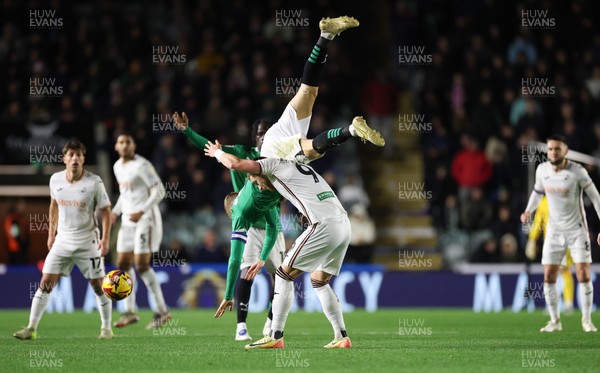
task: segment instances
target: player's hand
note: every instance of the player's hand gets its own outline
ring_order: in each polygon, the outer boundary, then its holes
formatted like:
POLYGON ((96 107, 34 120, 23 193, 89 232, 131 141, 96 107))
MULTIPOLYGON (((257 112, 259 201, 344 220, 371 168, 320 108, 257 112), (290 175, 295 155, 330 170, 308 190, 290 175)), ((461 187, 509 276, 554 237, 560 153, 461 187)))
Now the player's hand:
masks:
POLYGON ((109 246, 109 239, 107 236, 107 238, 100 240, 100 244, 99 248, 101 252, 100 254, 102 257, 107 255, 109 251, 110 247, 109 246))
POLYGON ((214 316, 214 318, 218 318, 222 316, 224 313, 226 309, 229 309, 227 310, 232 311, 234 303, 234 300, 226 300, 224 298, 214 316))
POLYGON ((597 239, 597 242, 600 246, 600 234, 599 232, 597 239))
POLYGON ((520 219, 523 224, 524 224, 530 221, 531 217, 531 213, 529 211, 525 211, 520 215, 520 219))
POLYGON ((133 222, 136 222, 140 220, 144 212, 142 211, 138 211, 138 212, 131 214, 129 220, 133 222))
MULTIPOLYGON (((47 245, 48 251, 50 251, 53 245, 55 240, 55 236, 50 235, 48 236, 47 245)), ((599 238, 600 240, 600 236, 599 234, 599 238)))
POLYGON ((218 150, 222 149, 222 147, 218 140, 215 140, 215 144, 210 141, 209 140, 205 147, 205 155, 210 157, 214 157, 215 152, 218 150))
POLYGON ((532 261, 536 259, 537 253, 537 249, 536 242, 532 240, 528 240, 527 245, 526 243, 525 253, 527 258, 532 261))
POLYGON ((258 261, 257 261, 249 268, 245 277, 245 280, 253 280, 261 271, 265 263, 265 262, 259 259, 258 261))
POLYGON ((184 113, 183 111, 181 116, 177 113, 179 112, 174 112, 173 117, 174 123, 177 129, 181 130, 181 131, 185 130, 188 126, 189 125, 189 121, 185 112, 184 113))

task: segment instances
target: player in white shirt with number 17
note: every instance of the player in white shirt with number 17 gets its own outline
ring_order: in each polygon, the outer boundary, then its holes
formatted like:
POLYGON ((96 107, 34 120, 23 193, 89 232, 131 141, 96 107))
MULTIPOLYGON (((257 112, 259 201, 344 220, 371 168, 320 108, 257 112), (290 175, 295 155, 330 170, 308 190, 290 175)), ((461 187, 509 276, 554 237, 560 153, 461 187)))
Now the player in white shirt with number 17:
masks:
MULTIPOLYGON (((120 196, 113 210, 113 220, 117 215, 122 214, 122 220, 117 242, 117 264, 120 269, 125 271, 135 280, 135 272, 131 266, 135 262, 135 268, 140 275, 156 305, 157 309, 152 321, 147 325, 146 329, 158 328, 165 325, 171 318, 166 305, 160 284, 151 265, 151 256, 158 251, 162 238, 162 220, 158 205, 166 193, 160 179, 151 163, 143 157, 135 153, 136 147, 133 137, 127 134, 122 134, 117 137, 115 149, 121 158, 113 166, 115 176, 119 184, 120 196)), ((123 327, 139 321, 137 313, 135 291, 125 301, 125 311, 114 326, 123 327)))
MULTIPOLYGON (((591 321, 591 309, 593 301, 593 285, 590 278, 591 248, 585 212, 583 207, 582 194, 584 190, 592 202, 600 219, 600 194, 585 169, 580 165, 565 158, 568 150, 564 137, 557 135, 547 138, 547 147, 548 161, 540 164, 536 170, 536 181, 527 206, 521 217, 522 224, 528 222, 541 200, 543 194, 547 196, 549 216, 546 234, 542 252, 542 263, 544 267, 544 294, 551 319, 541 332, 553 332, 562 330, 558 306, 558 298, 556 283, 559 268, 568 247, 576 267, 576 273, 579 284, 579 301, 582 314, 582 327, 585 332, 597 332, 596 328, 591 321)), ((597 240, 600 244, 600 233, 597 240)))
POLYGON ((101 284, 105 273, 103 258, 109 250, 111 204, 102 181, 99 176, 83 169, 86 150, 84 145, 77 140, 70 140, 64 146, 62 150, 66 170, 58 172, 52 175, 49 182, 51 199, 49 211, 49 228, 47 245, 49 252, 44 263, 40 285, 32 300, 30 317, 28 326, 13 334, 16 338, 28 340, 37 338, 37 327, 49 302, 52 290, 56 285, 60 276, 68 276, 76 264, 84 277, 88 279, 96 295, 97 303, 101 317, 101 339, 112 339, 111 320, 111 312, 112 302, 103 293, 101 284), (102 222, 102 238, 98 234, 98 228, 95 214, 98 208, 102 222))

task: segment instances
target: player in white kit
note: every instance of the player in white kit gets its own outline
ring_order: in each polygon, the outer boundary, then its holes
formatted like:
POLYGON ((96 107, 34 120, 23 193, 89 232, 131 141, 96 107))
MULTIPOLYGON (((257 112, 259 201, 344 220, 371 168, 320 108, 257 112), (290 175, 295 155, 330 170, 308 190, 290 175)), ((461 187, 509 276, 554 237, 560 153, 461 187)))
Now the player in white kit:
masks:
POLYGON ((68 276, 76 264, 84 277, 88 279, 96 295, 97 304, 101 318, 101 328, 100 339, 112 339, 111 320, 112 302, 103 293, 101 284, 105 273, 103 258, 109 250, 111 204, 102 181, 99 176, 83 169, 86 150, 84 145, 77 140, 70 140, 64 146, 62 150, 66 170, 58 172, 52 175, 49 182, 51 199, 49 211, 49 228, 47 245, 49 251, 44 264, 40 286, 33 298, 28 326, 12 334, 18 339, 36 339, 38 325, 50 299, 51 292, 61 276, 68 276), (96 209, 100 212, 102 223, 102 237, 99 236, 96 214, 96 209))
MULTIPOLYGON (((157 253, 162 239, 162 219, 158 204, 164 198, 165 192, 160 179, 151 163, 143 157, 135 153, 136 147, 133 137, 128 134, 122 134, 117 138, 115 149, 121 158, 114 165, 113 170, 119 185, 120 196, 113 210, 113 222, 119 214, 123 216, 117 242, 117 264, 120 269, 125 271, 136 281, 135 271, 132 267, 133 263, 156 305, 157 309, 152 321, 145 327, 149 329, 162 327, 171 317, 166 305, 159 281, 154 270, 150 264, 153 253, 157 253)), ((137 313, 135 291, 125 301, 125 311, 114 326, 123 327, 139 321, 137 313)))
MULTIPOLYGON (((275 290, 273 302, 273 318, 270 335, 246 346, 245 349, 268 348, 284 348, 283 332, 287 317, 293 303, 294 293, 293 280, 304 272, 311 272, 311 283, 316 292, 324 311, 334 330, 334 339, 325 348, 349 348, 353 346, 347 335, 340 303, 329 283, 332 276, 338 275, 350 240, 350 224, 347 214, 331 188, 324 179, 309 166, 282 159, 266 158, 258 161, 244 160, 223 152, 218 144, 209 143, 206 148, 206 155, 216 158, 228 168, 249 173, 251 181, 261 189, 276 190, 287 199, 307 218, 309 227, 298 237, 276 273, 275 290)), ((249 275, 253 275, 261 270, 262 262, 257 262, 249 269, 249 275)))
MULTIPOLYGON (((579 284, 579 300, 582 312, 582 327, 585 332, 596 332, 597 330, 591 320, 591 311, 593 300, 593 285, 590 279, 591 248, 585 212, 583 207, 582 194, 584 190, 592 202, 600 219, 600 194, 585 169, 579 164, 566 159, 568 147, 563 136, 555 135, 547 138, 547 147, 548 161, 537 166, 535 184, 526 209, 520 216, 522 223, 527 223, 540 202, 542 195, 546 195, 548 202, 549 217, 547 231, 542 253, 542 263, 544 267, 544 294, 551 319, 540 331, 545 332, 561 331, 562 327, 559 314, 556 281, 560 265, 568 246, 576 268, 576 273, 579 284)), ((600 245, 600 233, 597 239, 600 245)))

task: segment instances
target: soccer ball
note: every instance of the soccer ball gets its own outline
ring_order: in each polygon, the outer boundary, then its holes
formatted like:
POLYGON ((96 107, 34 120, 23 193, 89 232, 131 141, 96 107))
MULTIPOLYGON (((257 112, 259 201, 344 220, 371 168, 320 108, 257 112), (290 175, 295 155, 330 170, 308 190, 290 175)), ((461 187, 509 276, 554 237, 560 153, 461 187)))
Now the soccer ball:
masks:
POLYGON ((109 298, 116 301, 122 300, 130 295, 133 289, 133 281, 129 275, 125 272, 121 270, 114 270, 105 275, 102 282, 102 289, 105 295, 109 298))

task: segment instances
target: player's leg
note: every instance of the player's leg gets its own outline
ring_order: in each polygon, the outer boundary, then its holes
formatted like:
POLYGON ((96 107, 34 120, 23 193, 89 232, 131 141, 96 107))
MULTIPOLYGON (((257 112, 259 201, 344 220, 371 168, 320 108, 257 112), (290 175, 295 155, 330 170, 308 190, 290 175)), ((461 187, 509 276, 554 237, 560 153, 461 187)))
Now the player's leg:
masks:
POLYGON ((101 331, 98 339, 111 339, 113 335, 111 327, 112 309, 112 302, 109 298, 104 295, 102 288, 102 282, 104 275, 102 277, 91 279, 89 281, 96 295, 96 300, 101 319, 101 331))
POLYGON ((344 142, 353 137, 361 138, 364 143, 368 141, 378 146, 385 146, 385 141, 379 132, 370 128, 363 117, 358 116, 353 119, 353 123, 347 126, 328 130, 318 135, 313 139, 301 139, 300 144, 302 151, 307 158, 312 161, 323 156, 326 151, 340 145, 344 142))
POLYGON ((135 269, 133 268, 134 254, 135 230, 135 226, 129 226, 121 225, 118 235, 117 242, 117 265, 119 269, 128 273, 134 284, 134 288, 129 296, 123 300, 125 307, 125 311, 114 324, 115 327, 120 328, 138 322, 140 318, 137 314, 136 297, 136 288, 137 278, 135 269))
POLYGON ((544 264, 544 296, 550 317, 550 320, 547 325, 540 330, 542 332, 547 332, 562 331, 562 326, 560 320, 560 316, 558 304, 558 295, 556 283, 559 270, 559 264, 544 264))
POLYGON ((146 325, 146 329, 159 328, 165 325, 172 318, 166 305, 160 283, 151 264, 152 254, 158 252, 162 236, 161 225, 146 221, 139 221, 136 226, 135 235, 134 261, 135 267, 146 287, 151 298, 154 302, 156 306, 155 313, 151 322, 146 325))
POLYGON ((329 284, 333 275, 338 275, 340 271, 348 246, 350 238, 350 223, 347 217, 341 217, 340 219, 327 222, 327 231, 329 240, 328 245, 331 249, 329 253, 324 257, 318 269, 311 274, 311 284, 317 295, 321 303, 325 315, 332 326, 334 333, 334 339, 323 347, 327 348, 351 348, 352 344, 347 334, 341 306, 338 298, 329 284))
POLYGON ((95 240, 86 245, 73 251, 73 260, 82 274, 89 282, 96 295, 96 301, 101 320, 101 329, 99 339, 112 339, 112 328, 111 324, 112 312, 112 301, 104 295, 102 288, 102 281, 105 274, 104 258, 99 255, 98 244, 95 240))
POLYGON ((582 315, 582 327, 585 332, 596 332, 597 330, 591 320, 591 311, 593 303, 593 295, 594 291, 590 276, 590 263, 579 263, 575 263, 577 277, 579 284, 579 298, 582 315))
POLYGON ((567 238, 571 253, 572 258, 576 268, 576 274, 579 285, 579 300, 582 313, 582 327, 585 332, 596 332, 597 330, 591 320, 591 311, 593 303, 593 294, 594 290, 590 275, 590 264, 592 260, 591 256, 589 236, 587 230, 580 230, 582 231, 570 233, 567 238))
POLYGON ((282 266, 277 270, 274 289, 274 295, 272 308, 273 316, 272 326, 269 335, 253 343, 246 345, 244 349, 284 348, 284 342, 283 337, 285 325, 294 300, 294 279, 304 272, 290 267, 283 263, 282 266))
POLYGON ((544 296, 550 317, 550 320, 547 325, 540 329, 540 332, 553 332, 562 330, 562 326, 560 320, 559 303, 557 287, 556 283, 561 262, 565 255, 566 249, 566 237, 562 234, 555 233, 549 230, 546 235, 542 250, 542 263, 544 266, 544 296))
POLYGON ((322 306, 325 315, 334 329, 334 340, 323 347, 327 348, 348 348, 352 347, 351 342, 347 335, 346 328, 343 316, 342 309, 337 296, 329 284, 332 275, 321 271, 316 271, 311 274, 311 284, 317 295, 322 306))
POLYGON ((296 119, 300 120, 312 116, 312 109, 318 93, 318 86, 319 76, 323 68, 324 63, 326 60, 328 47, 332 40, 343 31, 349 28, 356 27, 360 24, 356 19, 349 17, 340 17, 331 19, 327 18, 321 20, 319 26, 321 30, 321 34, 316 44, 313 48, 305 64, 303 74, 302 83, 299 90, 289 103, 296 112, 296 119))
POLYGON ((139 253, 134 256, 135 267, 145 285, 150 296, 156 306, 155 313, 152 320, 146 325, 146 329, 159 328, 165 325, 172 318, 166 304, 160 283, 151 264, 152 253, 139 253))
POLYGON ((270 254, 265 263, 265 269, 269 276, 271 283, 271 289, 269 297, 268 315, 264 325, 262 334, 265 336, 269 334, 271 329, 273 317, 273 311, 272 309, 277 269, 282 265, 285 257, 285 239, 283 233, 279 232, 276 242, 270 254))
POLYGON ((568 248, 564 262, 564 265, 561 265, 561 274, 563 281, 563 292, 562 292, 564 308, 564 313, 569 315, 572 314, 574 305, 574 282, 573 275, 571 269, 573 262, 570 254, 570 250, 568 248))
MULTIPOLYGON (((29 321, 28 326, 14 333, 13 336, 19 339, 28 340, 37 338, 37 328, 45 310, 49 302, 52 290, 59 280, 59 274, 53 274, 43 272, 40 285, 32 299, 29 321)), ((46 262, 49 261, 47 257, 46 262)))

